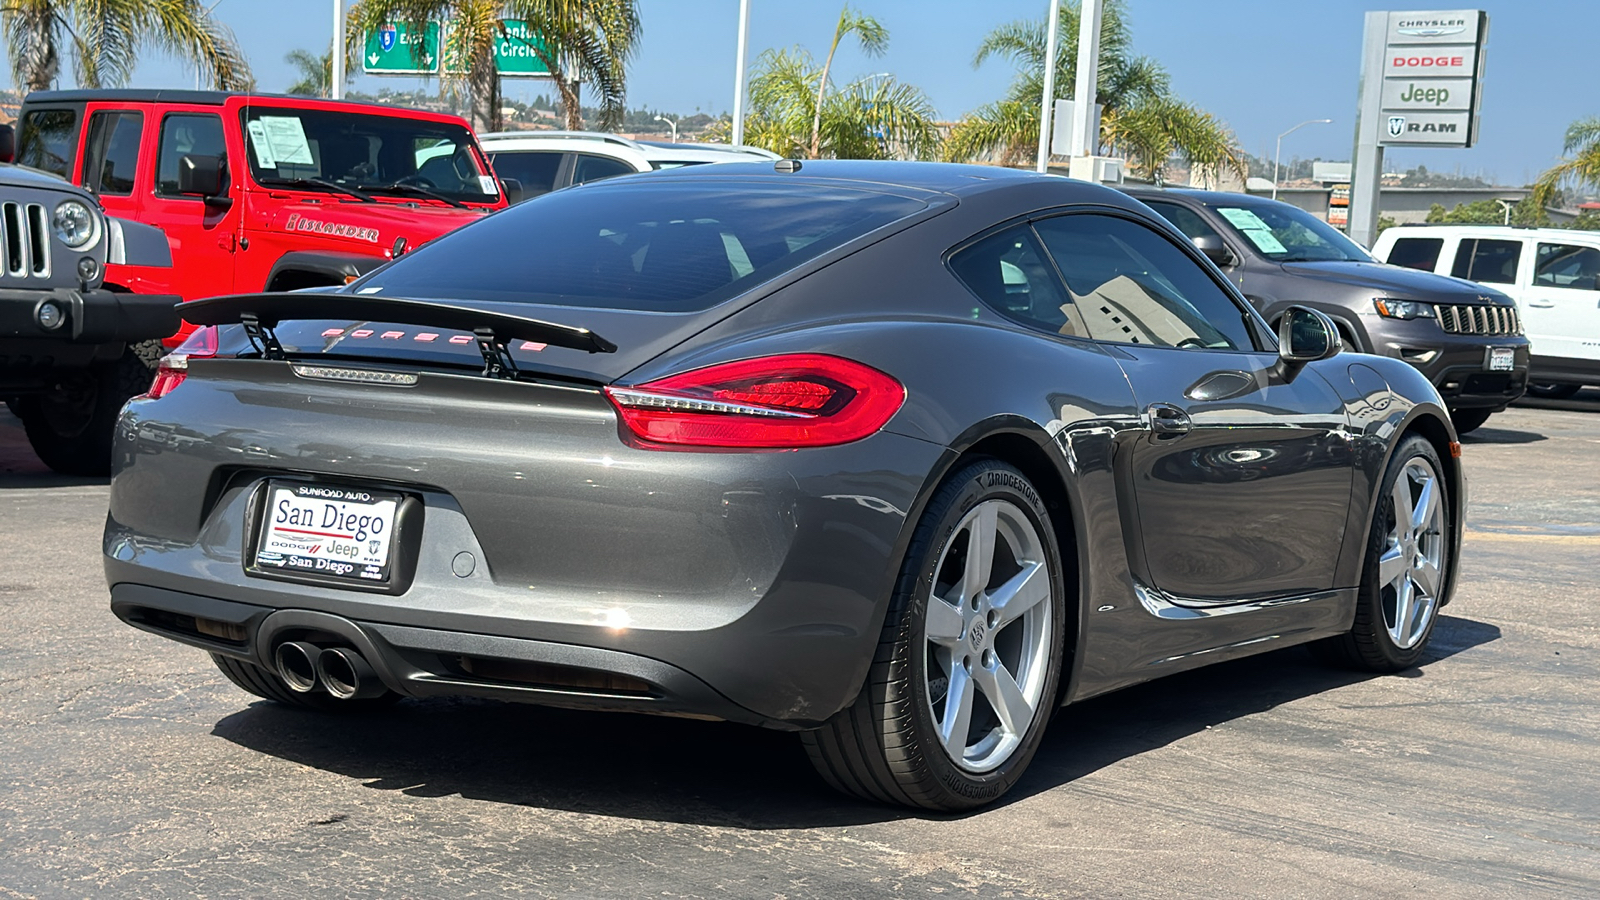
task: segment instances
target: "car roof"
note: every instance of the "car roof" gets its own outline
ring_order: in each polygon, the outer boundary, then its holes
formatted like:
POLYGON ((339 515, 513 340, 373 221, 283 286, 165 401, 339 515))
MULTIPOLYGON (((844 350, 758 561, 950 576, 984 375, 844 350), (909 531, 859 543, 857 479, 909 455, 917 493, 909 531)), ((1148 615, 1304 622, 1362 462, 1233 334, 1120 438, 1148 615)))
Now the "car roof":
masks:
POLYGON ((255 100, 292 103, 298 106, 309 108, 359 111, 363 113, 394 116, 439 122, 464 123, 463 119, 452 114, 378 102, 353 100, 332 100, 326 98, 279 93, 206 90, 120 88, 106 89, 35 91, 24 97, 24 106, 95 103, 156 103, 221 106, 237 98, 247 102, 255 100))
POLYGON ((1237 207, 1287 205, 1281 201, 1249 194, 1223 191, 1210 191, 1187 188, 1169 188, 1150 186, 1128 186, 1119 189, 1143 202, 1164 197, 1173 198, 1187 198, 1203 204, 1224 204, 1237 207))
POLYGON ((1386 230, 1385 234, 1393 233, 1396 240, 1410 236, 1438 235, 1444 233, 1509 239, 1544 238, 1579 239, 1592 243, 1600 242, 1600 232, 1589 230, 1520 226, 1459 224, 1407 223, 1386 230))
POLYGON ((898 189, 916 192, 934 192, 966 197, 1009 190, 1039 194, 1029 200, 1035 208, 1076 204, 1094 204, 1136 210, 1140 205, 1121 193, 1098 184, 1055 175, 991 165, 880 160, 830 160, 762 161, 693 166, 595 182, 584 186, 584 190, 624 184, 636 186, 671 183, 682 185, 720 181, 736 182, 792 180, 813 185, 848 187, 878 191, 898 189), (798 170, 787 172, 776 167, 798 161, 798 170))
POLYGON ((587 149, 626 157, 631 151, 647 162, 723 162, 745 158, 779 159, 777 155, 759 148, 707 143, 676 143, 635 140, 614 134, 598 132, 549 131, 488 132, 479 136, 481 144, 487 152, 556 149, 587 149))

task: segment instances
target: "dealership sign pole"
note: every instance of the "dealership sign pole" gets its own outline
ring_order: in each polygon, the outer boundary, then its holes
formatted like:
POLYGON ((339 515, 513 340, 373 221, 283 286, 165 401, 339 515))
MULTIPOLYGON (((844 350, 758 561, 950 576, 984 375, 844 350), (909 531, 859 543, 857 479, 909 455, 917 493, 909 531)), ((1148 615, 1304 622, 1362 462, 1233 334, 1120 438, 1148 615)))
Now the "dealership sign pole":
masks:
POLYGON ((1477 140, 1488 16, 1481 10, 1448 10, 1444 11, 1375 11, 1366 13, 1349 216, 1349 236, 1369 247, 1376 238, 1384 147, 1393 146, 1471 147, 1477 140))

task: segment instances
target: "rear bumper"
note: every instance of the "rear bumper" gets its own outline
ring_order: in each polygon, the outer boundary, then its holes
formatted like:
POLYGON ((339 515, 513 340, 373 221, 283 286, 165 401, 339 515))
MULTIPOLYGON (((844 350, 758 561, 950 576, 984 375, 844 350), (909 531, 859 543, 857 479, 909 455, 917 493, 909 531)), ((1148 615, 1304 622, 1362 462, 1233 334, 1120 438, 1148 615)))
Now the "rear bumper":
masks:
MULTIPOLYGON (((217 601, 257 610, 323 614, 350 625, 331 630, 353 643, 356 631, 406 647, 394 634, 473 635, 523 649, 496 658, 551 663, 553 649, 596 651, 579 667, 645 679, 661 696, 628 704, 791 727, 813 727, 854 700, 869 667, 924 483, 946 451, 938 444, 885 432, 851 444, 795 452, 685 453, 632 448, 619 439, 615 416, 600 392, 428 375, 413 389, 381 391, 303 380, 293 392, 195 375, 160 400, 133 400, 119 424, 103 549, 106 577, 120 606, 128 589, 157 588, 163 596, 217 601), (325 480, 403 494, 420 510, 418 546, 399 561, 407 583, 385 593, 260 577, 245 572, 267 479, 325 480), (683 689, 675 676, 641 674, 642 660, 691 676, 712 693, 683 689), (539 408, 537 431, 507 425, 539 408), (296 423, 295 429, 262 430, 268 417, 296 423)), ((485 693, 486 684, 412 660, 421 676, 395 675, 391 687, 403 693, 485 693)), ((494 688, 517 699, 616 708, 620 700, 494 688)), ((280 636, 268 632, 265 651, 253 624, 247 652, 260 658, 280 636)), ((140 626, 195 644, 196 634, 159 627, 159 616, 140 626)), ((265 369, 268 364, 240 362, 233 371, 265 369)), ((437 655, 443 647, 425 641, 414 645, 437 655)))
POLYGON ((778 728, 798 727, 764 717, 728 700, 700 679, 675 666, 640 655, 599 648, 490 635, 360 621, 313 610, 270 608, 124 582, 112 587, 111 611, 132 627, 215 653, 272 668, 271 651, 280 641, 311 638, 357 649, 389 689, 408 697, 471 696, 587 709, 701 716, 778 728))

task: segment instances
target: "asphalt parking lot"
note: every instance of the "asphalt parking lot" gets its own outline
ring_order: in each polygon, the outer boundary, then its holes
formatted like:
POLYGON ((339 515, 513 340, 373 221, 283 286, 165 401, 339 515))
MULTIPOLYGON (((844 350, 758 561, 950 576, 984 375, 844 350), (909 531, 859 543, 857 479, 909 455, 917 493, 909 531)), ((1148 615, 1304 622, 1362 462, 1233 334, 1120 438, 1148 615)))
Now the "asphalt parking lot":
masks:
POLYGON ((200 653, 125 627, 110 615, 98 557, 106 484, 51 476, 31 455, 16 419, 0 414, 0 896, 855 897, 942 895, 996 897, 1127 896, 1600 897, 1600 583, 1600 390, 1571 401, 1513 408, 1464 442, 1472 491, 1460 589, 1441 620, 1425 666, 1379 679, 1324 669, 1299 648, 1190 673, 1081 704, 1059 713, 1026 779, 998 808, 960 817, 921 816, 844 799, 822 785, 794 737, 726 724, 548 710, 487 702, 407 701, 382 714, 350 719, 286 710, 239 692, 200 653))

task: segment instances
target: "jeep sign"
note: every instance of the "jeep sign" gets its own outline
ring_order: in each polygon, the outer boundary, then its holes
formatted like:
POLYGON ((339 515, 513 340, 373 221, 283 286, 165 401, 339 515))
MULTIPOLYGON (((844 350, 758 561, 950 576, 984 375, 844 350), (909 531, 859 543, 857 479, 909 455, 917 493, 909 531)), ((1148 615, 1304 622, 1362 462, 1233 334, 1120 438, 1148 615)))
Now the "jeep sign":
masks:
POLYGON ((1389 12, 1383 52, 1380 112, 1362 127, 1376 129, 1381 145, 1471 146, 1476 138, 1480 77, 1483 67, 1483 41, 1487 31, 1487 16, 1477 9, 1422 12, 1389 12))
POLYGON ((1401 111, 1470 110, 1474 97, 1474 86, 1472 78, 1386 78, 1383 84, 1382 108, 1387 111, 1396 112, 1401 111))

